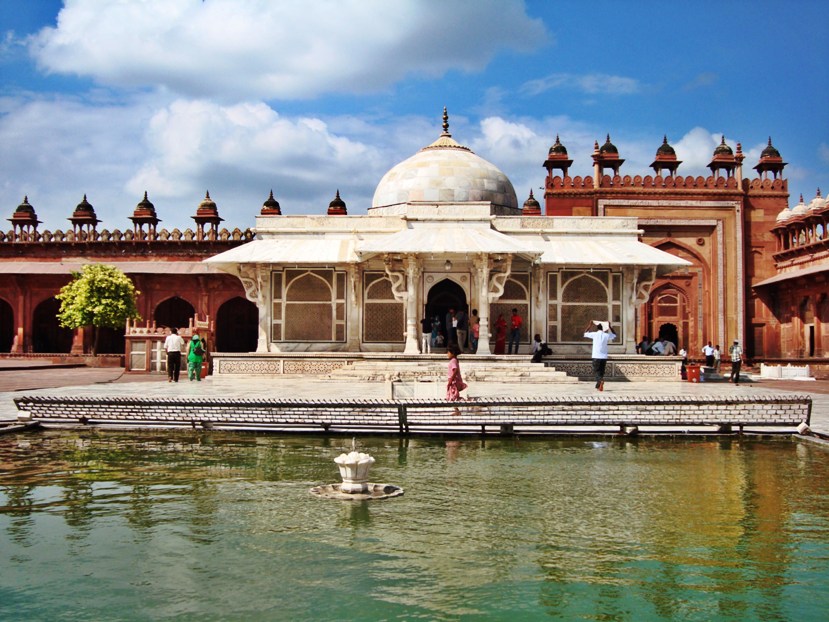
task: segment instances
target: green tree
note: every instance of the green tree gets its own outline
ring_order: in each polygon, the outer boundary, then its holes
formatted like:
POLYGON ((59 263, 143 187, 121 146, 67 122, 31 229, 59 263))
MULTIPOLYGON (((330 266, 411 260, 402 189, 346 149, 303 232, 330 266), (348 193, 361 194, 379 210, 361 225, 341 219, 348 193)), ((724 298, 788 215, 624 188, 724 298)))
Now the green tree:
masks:
POLYGON ((123 328, 127 319, 140 319, 135 300, 139 294, 131 280, 121 271, 114 266, 102 264, 88 264, 83 266, 81 272, 73 272, 73 280, 62 288, 56 298, 62 303, 57 316, 61 326, 73 329, 89 326, 93 327, 94 336, 92 354, 97 354, 100 327, 123 328))

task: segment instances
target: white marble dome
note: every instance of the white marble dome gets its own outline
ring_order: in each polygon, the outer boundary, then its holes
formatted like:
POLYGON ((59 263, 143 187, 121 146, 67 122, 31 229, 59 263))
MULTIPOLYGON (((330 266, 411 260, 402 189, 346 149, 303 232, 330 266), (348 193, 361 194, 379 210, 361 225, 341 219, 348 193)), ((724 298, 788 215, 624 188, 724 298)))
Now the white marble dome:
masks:
POLYGON ((800 202, 793 208, 792 207, 792 212, 793 216, 802 216, 808 212, 808 208, 804 202, 801 194, 800 198, 800 202))
POLYGON ((791 210, 787 206, 780 211, 776 217, 776 222, 779 223, 785 222, 787 220, 793 215, 791 210))
POLYGON ((822 197, 821 193, 819 188, 816 195, 810 202, 808 206, 809 211, 814 211, 819 210, 825 208, 827 204, 827 200, 822 197))
POLYGON ((472 202, 490 202, 497 207, 518 208, 516 193, 508 177, 495 166, 452 139, 445 126, 443 134, 433 143, 406 160, 396 165, 385 174, 376 188, 372 203, 373 208, 385 207, 414 202, 457 203, 472 202))

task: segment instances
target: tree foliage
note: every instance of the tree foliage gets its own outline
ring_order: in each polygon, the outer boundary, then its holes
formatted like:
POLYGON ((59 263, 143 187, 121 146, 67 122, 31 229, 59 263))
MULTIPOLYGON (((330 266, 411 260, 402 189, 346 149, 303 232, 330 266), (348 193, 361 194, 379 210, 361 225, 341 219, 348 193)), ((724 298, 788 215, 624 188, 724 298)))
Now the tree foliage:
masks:
POLYGON ((62 326, 73 329, 81 327, 92 326, 96 328, 96 343, 93 350, 97 350, 97 328, 103 327, 118 328, 124 327, 127 319, 140 319, 135 300, 139 294, 131 280, 120 270, 114 266, 102 264, 87 264, 78 272, 73 273, 73 280, 62 288, 56 297, 61 303, 57 318, 62 326))

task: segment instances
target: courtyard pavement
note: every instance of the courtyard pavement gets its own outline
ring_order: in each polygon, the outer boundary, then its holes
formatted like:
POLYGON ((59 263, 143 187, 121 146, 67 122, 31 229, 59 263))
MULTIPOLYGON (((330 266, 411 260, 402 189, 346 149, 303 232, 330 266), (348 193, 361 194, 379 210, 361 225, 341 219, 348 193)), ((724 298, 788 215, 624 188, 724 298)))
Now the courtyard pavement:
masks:
MULTIPOLYGON (((391 397, 390 382, 361 382, 292 376, 259 378, 253 377, 209 377, 200 382, 188 381, 185 373, 178 383, 168 383, 165 376, 146 374, 128 374, 121 368, 62 367, 45 364, 39 361, 0 360, 0 422, 16 421, 18 413, 13 399, 22 395, 161 398, 172 397, 272 398, 319 399, 387 399, 391 397)), ((692 383, 681 381, 638 382, 608 381, 605 386, 605 395, 702 396, 793 393, 811 395, 813 399, 811 426, 814 431, 829 436, 829 380, 773 380, 750 376, 751 382, 743 382, 738 386, 725 382, 692 383)), ((498 397, 582 396, 596 395, 593 382, 574 383, 471 383, 467 395, 476 397, 498 397)), ((425 384, 436 398, 442 394, 442 382, 425 384)))

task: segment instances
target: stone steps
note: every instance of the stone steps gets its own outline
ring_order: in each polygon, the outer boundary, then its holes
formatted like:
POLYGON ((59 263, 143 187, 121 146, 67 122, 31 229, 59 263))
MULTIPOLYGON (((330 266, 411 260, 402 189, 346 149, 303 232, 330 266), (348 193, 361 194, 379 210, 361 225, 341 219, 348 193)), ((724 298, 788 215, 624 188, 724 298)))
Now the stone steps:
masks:
MULTIPOLYGON (((579 380, 551 367, 524 361, 497 361, 487 360, 483 361, 465 360, 461 357, 461 370, 465 381, 483 382, 550 383, 573 383, 579 380)), ((333 380, 351 379, 362 381, 403 380, 423 380, 444 381, 446 376, 446 362, 438 360, 410 361, 367 361, 358 361, 330 373, 326 376, 333 380)))

